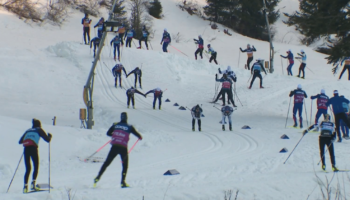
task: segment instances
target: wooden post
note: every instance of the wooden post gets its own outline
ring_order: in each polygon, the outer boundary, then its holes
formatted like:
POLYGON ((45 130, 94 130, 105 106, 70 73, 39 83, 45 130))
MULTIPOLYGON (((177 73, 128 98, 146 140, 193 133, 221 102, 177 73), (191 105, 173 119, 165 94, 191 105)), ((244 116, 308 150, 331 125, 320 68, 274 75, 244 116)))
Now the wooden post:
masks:
POLYGON ((269 65, 269 61, 265 61, 265 69, 267 69, 270 73, 270 71, 269 68, 270 70, 269 65))
POLYGON ((81 109, 80 110, 79 118, 81 121, 81 127, 79 128, 87 128, 85 127, 86 115, 86 110, 87 109, 83 108, 81 109))
POLYGON ((53 122, 53 126, 57 125, 56 124, 56 116, 54 116, 53 120, 52 118, 53 122))

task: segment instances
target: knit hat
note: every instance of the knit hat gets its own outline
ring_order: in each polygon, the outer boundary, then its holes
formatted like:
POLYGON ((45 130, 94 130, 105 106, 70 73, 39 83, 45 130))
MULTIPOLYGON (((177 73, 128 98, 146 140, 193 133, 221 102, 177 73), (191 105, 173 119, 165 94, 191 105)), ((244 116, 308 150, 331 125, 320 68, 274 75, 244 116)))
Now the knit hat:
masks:
POLYGON ((301 84, 298 84, 297 89, 302 89, 302 88, 301 84))
POLYGON ((338 94, 338 90, 334 90, 333 94, 334 92, 334 94, 338 94))
POLYGON ((121 121, 127 121, 127 113, 126 112, 122 112, 121 115, 121 121))
POLYGON ((40 120, 33 118, 32 121, 32 128, 41 127, 41 123, 40 120))
POLYGON ((325 94, 325 90, 323 89, 321 89, 321 94, 325 94))
POLYGON ((158 87, 157 86, 156 91, 160 91, 162 90, 158 87))

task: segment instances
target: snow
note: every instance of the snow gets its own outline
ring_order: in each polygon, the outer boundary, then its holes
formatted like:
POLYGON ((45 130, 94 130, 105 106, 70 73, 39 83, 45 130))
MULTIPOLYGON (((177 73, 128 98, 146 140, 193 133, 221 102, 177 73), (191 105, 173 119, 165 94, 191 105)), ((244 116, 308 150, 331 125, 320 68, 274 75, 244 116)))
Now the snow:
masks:
MULTIPOLYGON (((92 130, 80 129, 79 109, 84 107, 82 93, 93 59, 88 46, 81 45, 81 13, 72 12, 68 22, 60 28, 48 25, 40 26, 25 23, 6 11, 0 10, 0 25, 2 29, 0 52, 1 65, 0 70, 0 128, 0 196, 2 200, 43 199, 67 199, 66 189, 71 188, 77 200, 126 199, 162 199, 223 199, 223 191, 231 189, 235 192, 239 190, 238 199, 307 199, 322 199, 315 173, 324 181, 332 177, 333 173, 321 173, 319 164, 318 133, 310 133, 304 137, 286 164, 282 164, 301 137, 301 130, 284 128, 290 100, 288 94, 300 83, 309 96, 318 94, 323 88, 330 97, 334 89, 349 98, 349 84, 345 76, 340 82, 331 74, 331 66, 326 64, 325 55, 315 52, 310 48, 300 45, 296 37, 275 41, 275 72, 264 77, 263 84, 266 88, 259 89, 257 79, 251 90, 246 89, 250 73, 243 68, 247 56, 239 52, 239 47, 244 48, 248 42, 257 48, 254 57, 268 60, 269 44, 234 33, 230 36, 211 29, 208 22, 175 7, 179 0, 162 1, 165 19, 154 21, 155 38, 151 42, 153 50, 137 50, 133 42, 132 48, 122 48, 122 62, 128 72, 138 66, 143 70, 143 93, 158 87, 165 91, 161 111, 152 109, 152 94, 146 98, 136 94, 136 109, 126 109, 125 89, 114 88, 114 79, 110 71, 114 64, 109 43, 114 34, 109 34, 96 71, 94 94, 94 115, 95 125, 92 130), (55 189, 49 194, 45 192, 23 195, 22 191, 25 168, 22 160, 8 194, 6 191, 15 171, 23 149, 17 142, 25 130, 31 127, 31 121, 34 117, 41 120, 44 130, 53 134, 51 146, 51 183, 55 189), (128 112, 129 122, 139 130, 144 139, 137 144, 130 154, 127 181, 132 187, 128 189, 120 189, 121 164, 118 158, 108 167, 96 189, 92 188, 93 180, 103 163, 82 163, 77 157, 85 158, 93 153, 110 139, 105 134, 112 123, 119 121, 122 111, 128 112), (238 78, 236 86, 239 99, 236 103, 239 107, 233 114, 233 131, 221 131, 221 113, 210 104, 215 92, 214 75, 219 67, 225 70, 228 64, 232 67, 238 78), (279 53, 284 55, 289 48, 295 54, 304 48, 308 58, 305 80, 286 76, 286 60, 280 60, 279 53), (196 48, 192 39, 196 37, 201 34, 206 44, 210 43, 218 53, 217 59, 220 65, 210 64, 206 56, 201 60, 194 60, 193 54, 196 48), (197 104, 202 104, 205 116, 202 120, 202 132, 191 132, 191 116, 189 110, 183 111, 172 105, 176 102, 182 106, 190 108, 197 104), (170 46, 168 54, 161 52, 160 38, 165 27, 172 35, 180 32, 183 40, 171 43, 179 52, 170 46), (177 169, 181 174, 174 176, 162 176, 168 169, 177 169), (282 134, 289 135, 289 140, 279 139, 282 134), (252 129, 246 131, 240 128, 248 124, 252 129), (57 117, 56 126, 52 126, 52 118, 57 117), (278 152, 283 148, 290 150, 284 154, 278 152), (163 102, 169 97, 170 103, 163 102)), ((40 168, 37 183, 46 183, 48 178, 48 145, 41 139, 40 146, 40 168)), ((350 164, 348 153, 348 140, 335 144, 336 160, 339 169, 347 169, 350 164)), ((303 114, 305 128, 310 122, 310 113, 314 122, 316 106, 309 98, 305 100, 307 115, 303 114)), ((337 173, 331 187, 336 187, 338 181, 343 188, 349 188, 348 173, 337 173)), ((279 6, 289 13, 297 9, 297 1, 283 0, 279 6)), ((280 22, 276 24, 278 32, 276 38, 281 39, 290 29, 280 22)), ((133 85, 134 77, 123 78, 123 86, 127 88, 133 85)), ((105 158, 110 150, 107 145, 95 156, 105 158)), ((292 126, 291 105, 287 126, 292 126)), ((299 64, 297 60, 292 71, 296 75, 299 64)), ((129 148, 136 142, 136 138, 131 136, 129 148)), ((326 158, 328 172, 331 166, 327 153, 326 158)), ((93 25, 99 18, 93 18, 93 25)), ((348 197, 350 192, 345 190, 348 197)))

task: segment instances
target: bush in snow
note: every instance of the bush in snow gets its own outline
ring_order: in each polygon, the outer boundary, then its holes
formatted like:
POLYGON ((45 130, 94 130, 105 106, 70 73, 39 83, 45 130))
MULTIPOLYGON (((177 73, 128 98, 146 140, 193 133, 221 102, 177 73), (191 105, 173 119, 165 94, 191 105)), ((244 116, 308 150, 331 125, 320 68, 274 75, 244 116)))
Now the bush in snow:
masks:
POLYGON ((162 7, 161 2, 160 4, 159 0, 154 0, 153 2, 149 2, 149 5, 147 6, 148 10, 148 13, 152 16, 158 19, 161 19, 162 7))

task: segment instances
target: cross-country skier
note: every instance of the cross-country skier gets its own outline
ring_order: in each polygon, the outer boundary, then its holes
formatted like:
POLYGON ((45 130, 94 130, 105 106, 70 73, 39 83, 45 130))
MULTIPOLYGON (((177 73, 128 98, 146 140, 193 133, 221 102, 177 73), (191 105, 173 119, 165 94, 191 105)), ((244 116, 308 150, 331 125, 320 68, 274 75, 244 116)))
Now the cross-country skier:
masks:
POLYGON ((303 74, 304 75, 300 78, 305 78, 305 70, 307 57, 304 51, 305 50, 301 50, 301 54, 298 53, 298 55, 301 57, 296 57, 296 59, 300 59, 302 60, 302 64, 301 62, 299 69, 299 73, 297 77, 300 77, 301 71, 303 74))
POLYGON ((232 89, 232 81, 227 76, 227 74, 224 74, 222 78, 220 79, 217 78, 217 73, 215 76, 217 82, 221 82, 222 83, 222 87, 219 94, 215 100, 212 102, 215 103, 219 98, 221 94, 222 96, 223 106, 225 106, 225 93, 226 93, 228 97, 228 101, 231 101, 234 107, 236 107, 234 102, 232 98, 233 98, 232 92, 231 87, 232 89))
POLYGON ((118 27, 118 31, 119 37, 121 40, 122 47, 124 45, 123 40, 126 29, 125 28, 124 23, 122 23, 122 25, 118 27))
POLYGON ((139 80, 139 85, 142 90, 141 76, 142 78, 142 70, 138 67, 137 67, 128 74, 127 73, 127 77, 132 74, 136 75, 135 76, 135 83, 134 87, 136 88, 137 80, 139 80))
POLYGON ((126 71, 123 65, 120 63, 121 64, 117 64, 112 68, 112 72, 115 78, 115 87, 117 87, 118 78, 119 76, 119 85, 121 89, 122 87, 122 80, 121 76, 122 74, 122 70, 123 70, 125 75, 127 75, 126 71))
POLYGON ((303 120, 302 115, 302 111, 304 100, 304 98, 307 98, 307 96, 306 92, 302 90, 302 88, 301 84, 299 84, 296 89, 290 92, 289 97, 295 96, 294 97, 293 115, 294 124, 293 127, 297 127, 298 125, 296 115, 297 112, 299 112, 299 116, 300 128, 303 128, 303 123, 302 125, 303 120))
POLYGON ((306 130, 303 131, 303 135, 307 134, 308 132, 309 131, 317 127, 319 127, 320 131, 319 142, 320 155, 322 163, 322 168, 325 172, 326 169, 325 160, 325 154, 324 147, 327 146, 329 153, 331 161, 332 166, 332 170, 335 172, 339 171, 335 165, 335 162, 334 147, 333 143, 336 139, 336 135, 334 131, 334 123, 330 121, 330 117, 329 114, 324 114, 325 121, 322 121, 320 125, 315 124, 311 126, 306 130))
MULTIPOLYGON (((221 71, 221 70, 222 69, 218 68, 219 74, 226 74, 227 76, 227 78, 231 79, 232 82, 236 82, 237 80, 236 74, 232 71, 230 66, 228 66, 226 70, 221 71)), ((229 94, 228 99, 228 103, 229 105, 231 100, 233 105, 235 107, 237 107, 234 102, 233 99, 233 92, 232 83, 231 86, 228 96, 229 94)), ((219 93, 217 100, 218 99, 219 99, 222 94, 223 93, 219 93)))
POLYGON ((247 52, 248 59, 247 60, 247 69, 250 70, 250 64, 253 59, 253 52, 256 52, 256 50, 254 46, 253 45, 251 49, 250 44, 247 44, 247 49, 243 50, 241 49, 243 48, 240 48, 241 52, 247 52))
MULTIPOLYGON (((340 127, 343 134, 343 138, 347 140, 350 139, 349 136, 349 129, 346 125, 342 119, 340 122, 340 127)), ((345 113, 347 117, 348 120, 349 118, 349 104, 345 103, 343 103, 343 108, 345 113)), ((339 96, 344 98, 344 96, 343 95, 339 96)))
POLYGON ((102 17, 99 21, 94 27, 95 29, 97 26, 98 30, 98 37, 101 38, 102 38, 102 35, 104 31, 104 25, 103 27, 104 22, 104 18, 102 17))
POLYGON ((349 57, 345 59, 345 63, 343 69, 340 74, 339 79, 340 80, 343 74, 347 69, 348 71, 348 80, 350 80, 350 57, 349 57))
POLYGON ((264 61, 261 59, 257 59, 255 63, 253 65, 251 69, 251 72, 253 75, 250 85, 249 89, 251 89, 253 83, 256 77, 258 77, 260 80, 260 88, 265 88, 262 85, 262 81, 261 70, 263 70, 266 76, 267 74, 264 68, 262 62, 264 61))
POLYGON ((163 92, 159 87, 158 87, 154 89, 149 91, 144 95, 147 96, 147 94, 152 93, 154 94, 153 107, 154 110, 155 108, 155 107, 157 99, 158 99, 159 107, 158 107, 160 111, 161 109, 161 102, 162 102, 161 100, 163 92))
POLYGON ((94 52, 94 56, 93 56, 94 58, 96 54, 96 50, 99 46, 100 42, 101 39, 99 37, 95 37, 91 40, 90 45, 90 49, 91 49, 93 44, 94 48, 93 50, 94 52))
POLYGON ((129 27, 131 28, 126 31, 126 35, 124 37, 124 41, 126 37, 126 47, 128 47, 128 44, 131 49, 131 43, 133 38, 136 34, 133 28, 134 27, 129 27))
POLYGON ((210 64, 211 63, 213 59, 215 63, 218 64, 217 59, 216 61, 217 53, 213 48, 212 48, 210 44, 208 44, 207 47, 208 47, 208 51, 205 52, 212 55, 211 56, 209 60, 210 64))
POLYGON ((145 25, 144 24, 142 31, 142 36, 139 40, 139 47, 136 49, 141 49, 142 47, 141 42, 144 41, 147 49, 148 51, 148 46, 147 42, 149 33, 147 30, 145 25))
POLYGON ((289 63, 288 67, 287 68, 288 75, 289 75, 293 76, 292 72, 292 68, 294 64, 294 57, 291 51, 292 50, 288 50, 287 52, 287 56, 279 55, 283 58, 288 59, 289 63))
POLYGON ((135 105, 134 94, 137 93, 144 96, 146 99, 146 96, 144 94, 133 87, 132 87, 126 91, 127 99, 127 107, 128 109, 130 104, 130 100, 132 101, 132 105, 135 110, 135 105))
MULTIPOLYGON (((310 98, 311 100, 316 99, 317 99, 317 103, 316 101, 317 107, 317 112, 315 118, 315 123, 317 126, 318 122, 318 121, 321 115, 327 114, 327 108, 326 104, 329 99, 329 97, 325 94, 325 90, 323 88, 321 91, 321 94, 316 94, 318 95, 312 96, 310 98)), ((318 131, 318 127, 316 127, 317 132, 318 131)))
POLYGON ((203 111, 201 107, 198 104, 191 109, 192 119, 192 131, 195 131, 195 122, 197 119, 198 123, 198 131, 201 131, 201 116, 203 111))
POLYGON ((332 105, 332 109, 334 114, 335 119, 336 131, 338 135, 338 142, 342 142, 342 139, 340 131, 340 121, 343 120, 343 121, 349 129, 350 125, 350 123, 348 120, 343 107, 343 103, 349 104, 350 103, 349 100, 343 97, 340 97, 337 90, 334 90, 334 96, 327 101, 326 105, 327 107, 331 105, 332 105))
POLYGON ((83 26, 83 35, 85 44, 88 45, 90 41, 90 27, 92 20, 90 19, 89 18, 88 14, 86 13, 84 18, 83 18, 81 23, 83 26), (86 34, 88 38, 88 42, 86 42, 86 34))
POLYGON ((222 126, 222 130, 225 131, 225 119, 227 116, 229 123, 229 130, 232 131, 232 122, 231 115, 233 112, 234 111, 232 107, 228 106, 225 106, 221 108, 222 116, 222 121, 221 119, 222 126))
POLYGON ((200 34, 198 37, 198 41, 197 39, 193 39, 195 42, 195 44, 198 44, 198 47, 196 51, 195 52, 195 58, 197 61, 197 56, 198 52, 201 58, 202 60, 203 58, 203 52, 204 46, 204 42, 200 34))
POLYGON ((23 144, 24 148, 24 159, 26 170, 24 178, 24 184, 23 193, 27 193, 28 191, 28 181, 31 170, 31 165, 30 160, 32 160, 34 167, 34 169, 32 177, 31 190, 33 191, 40 190, 40 188, 36 186, 36 180, 38 173, 39 168, 39 164, 38 147, 40 138, 43 138, 46 142, 50 142, 52 138, 52 136, 50 133, 46 134, 46 133, 41 127, 41 122, 38 120, 34 118, 32 121, 32 128, 27 130, 19 140, 19 144, 23 144))
POLYGON ((162 45, 163 43, 162 50, 163 48, 163 52, 168 52, 167 49, 168 45, 171 43, 171 39, 170 35, 167 31, 167 29, 164 29, 164 31, 161 42, 160 44, 162 45))
POLYGON ((122 40, 119 36, 118 33, 111 41, 110 43, 111 47, 113 42, 114 49, 113 54, 114 52, 114 60, 116 60, 116 49, 118 52, 118 61, 120 61, 120 44, 122 40))
POLYGON ((136 136, 139 140, 143 139, 141 134, 131 125, 127 123, 127 115, 126 111, 121 113, 121 118, 120 122, 115 123, 111 126, 107 132, 107 136, 109 136, 112 138, 110 143, 112 147, 111 148, 106 159, 99 172, 97 176, 94 180, 94 187, 96 187, 97 182, 100 180, 102 175, 107 168, 112 162, 114 158, 119 154, 122 162, 122 169, 121 186, 122 188, 129 187, 125 180, 126 178, 128 167, 128 146, 129 138, 131 133, 136 136))

